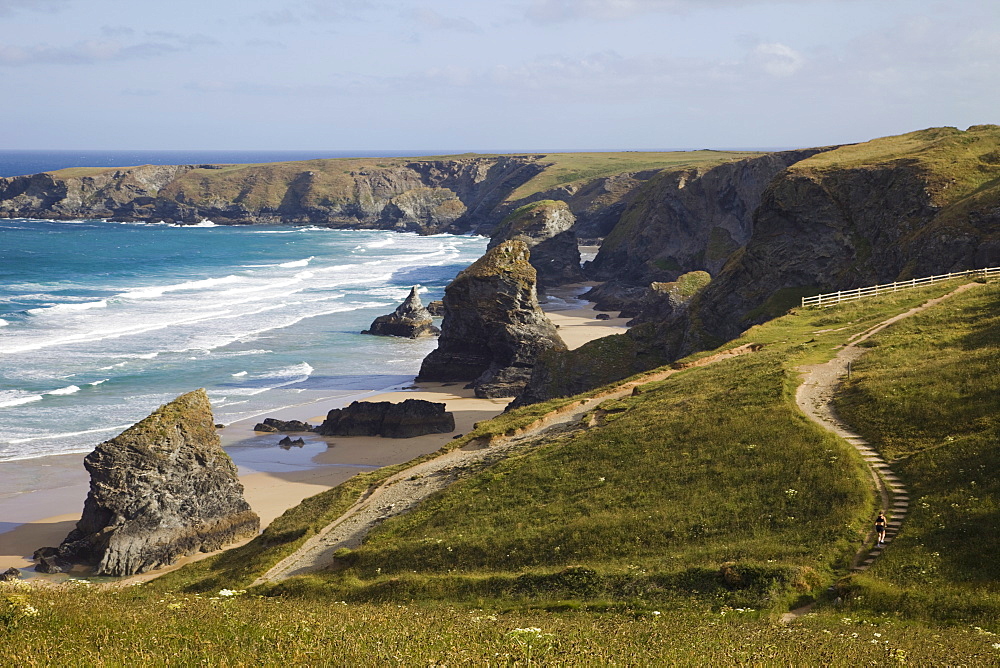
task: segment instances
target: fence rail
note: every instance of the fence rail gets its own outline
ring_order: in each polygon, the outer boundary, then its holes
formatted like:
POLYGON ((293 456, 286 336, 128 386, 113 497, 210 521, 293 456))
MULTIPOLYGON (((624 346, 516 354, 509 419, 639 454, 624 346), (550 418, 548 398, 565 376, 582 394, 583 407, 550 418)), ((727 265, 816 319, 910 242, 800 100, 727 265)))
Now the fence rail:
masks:
POLYGON ((976 269, 896 282, 892 283, 848 290, 802 298, 802 306, 823 307, 864 298, 928 285, 960 277, 971 277, 987 279, 1000 277, 1000 266, 991 268, 976 269))

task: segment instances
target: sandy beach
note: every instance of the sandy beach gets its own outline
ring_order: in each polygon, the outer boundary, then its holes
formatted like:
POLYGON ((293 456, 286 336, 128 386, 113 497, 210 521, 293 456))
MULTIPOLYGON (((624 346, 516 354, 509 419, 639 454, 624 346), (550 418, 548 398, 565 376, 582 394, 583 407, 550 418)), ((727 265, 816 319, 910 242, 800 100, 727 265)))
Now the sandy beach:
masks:
MULTIPOLYGON (((469 431, 474 423, 500 414, 510 399, 478 399, 460 383, 414 383, 401 390, 322 400, 266 413, 266 417, 321 423, 328 411, 355 400, 400 402, 411 397, 445 403, 456 419, 456 430, 448 434, 436 434, 404 439, 369 437, 324 437, 311 433, 292 435, 304 437, 304 447, 278 448, 277 444, 284 434, 259 434, 252 428, 264 415, 234 423, 219 431, 223 446, 238 465, 248 503, 261 518, 262 527, 305 498, 335 486, 359 472, 400 463, 437 450, 454 437, 469 431)), ((0 485, 0 571, 12 567, 30 569, 32 552, 39 547, 58 545, 73 528, 80 515, 90 480, 82 465, 83 454, 63 455, 0 463, 3 473, 0 485)), ((597 338, 626 331, 625 319, 597 320, 593 306, 577 298, 591 284, 577 284, 550 291, 548 302, 542 306, 571 350, 597 338)), ((35 575, 33 570, 24 570, 23 575, 35 575)))

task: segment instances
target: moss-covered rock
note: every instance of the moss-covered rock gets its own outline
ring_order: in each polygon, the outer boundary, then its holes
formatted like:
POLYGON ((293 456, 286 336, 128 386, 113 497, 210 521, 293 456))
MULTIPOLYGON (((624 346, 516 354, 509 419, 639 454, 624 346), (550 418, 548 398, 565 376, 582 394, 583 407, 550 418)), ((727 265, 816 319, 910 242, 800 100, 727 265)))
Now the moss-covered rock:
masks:
POLYGON ((566 349, 553 325, 539 309, 535 284, 535 269, 530 265, 527 245, 521 241, 505 241, 496 246, 456 277, 444 292, 444 314, 438 346, 423 361, 417 381, 469 381, 480 397, 515 396, 527 382, 538 355, 547 349, 566 349))
POLYGON ((201 551, 212 551, 237 540, 257 534, 261 522, 245 500, 235 465, 223 450, 215 430, 210 404, 205 390, 195 390, 165 405, 115 438, 100 444, 83 462, 92 477, 81 520, 58 548, 43 548, 35 554, 41 570, 62 570, 77 563, 92 567, 98 574, 118 576, 131 575, 167 565, 186 555, 201 551))

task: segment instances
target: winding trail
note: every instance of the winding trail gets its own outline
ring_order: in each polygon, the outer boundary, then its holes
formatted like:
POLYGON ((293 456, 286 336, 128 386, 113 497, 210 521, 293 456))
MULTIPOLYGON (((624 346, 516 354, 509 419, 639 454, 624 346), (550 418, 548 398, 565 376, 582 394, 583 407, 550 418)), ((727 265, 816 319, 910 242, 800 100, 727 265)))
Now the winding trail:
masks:
POLYGON ((295 552, 281 561, 256 580, 251 586, 277 582, 293 576, 337 568, 334 554, 341 548, 357 549, 372 528, 382 521, 409 511, 432 494, 445 488, 449 485, 517 452, 534 447, 542 442, 597 425, 600 415, 599 406, 604 402, 631 394, 635 387, 664 379, 684 369, 705 365, 758 350, 760 345, 748 344, 679 366, 658 372, 618 386, 587 399, 570 404, 548 414, 520 430, 488 439, 481 439, 403 470, 370 489, 342 515, 311 537, 295 552), (592 411, 596 414, 586 425, 582 418, 592 411))
MULTIPOLYGON (((947 294, 930 300, 901 314, 888 319, 852 337, 833 359, 823 364, 799 367, 804 377, 796 392, 796 403, 804 414, 825 429, 847 440, 861 455, 868 467, 888 520, 885 544, 862 548, 855 556, 850 570, 857 572, 867 570, 899 532, 909 509, 910 496, 907 489, 886 461, 859 435, 853 431, 837 416, 832 400, 842 378, 849 376, 850 364, 866 352, 859 344, 896 322, 916 314, 976 285, 972 283, 960 286, 947 294)), ((786 622, 805 614, 814 605, 810 604, 784 614, 781 619, 786 622)))

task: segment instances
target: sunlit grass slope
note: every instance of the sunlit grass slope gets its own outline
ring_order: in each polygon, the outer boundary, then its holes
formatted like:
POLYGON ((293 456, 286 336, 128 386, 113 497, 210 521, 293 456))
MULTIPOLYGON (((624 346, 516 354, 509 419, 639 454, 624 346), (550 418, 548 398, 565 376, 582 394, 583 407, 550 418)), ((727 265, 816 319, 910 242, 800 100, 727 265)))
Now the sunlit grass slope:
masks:
POLYGON ((931 128, 901 135, 881 138, 857 144, 847 145, 831 151, 818 154, 793 166, 791 171, 828 171, 844 169, 901 166, 919 170, 929 184, 928 190, 938 205, 952 204, 961 199, 996 187, 1000 178, 1000 125, 979 125, 962 131, 952 127, 931 128))
POLYGON ((454 599, 479 601, 618 600, 654 602, 697 591, 708 602, 780 607, 815 591, 845 570, 873 516, 875 499, 867 473, 853 449, 806 420, 792 403, 798 365, 826 360, 847 337, 947 289, 940 287, 822 311, 802 310, 751 330, 731 346, 751 341, 766 344, 761 352, 684 371, 660 383, 645 385, 634 397, 605 404, 604 424, 544 444, 532 453, 506 461, 455 485, 407 515, 387 521, 375 530, 362 548, 341 556, 346 570, 291 581, 275 590, 356 600, 454 599))
POLYGON ((944 618, 994 620, 1000 618, 1000 440, 1000 285, 992 283, 965 293, 929 311, 902 322, 871 339, 872 348, 855 366, 855 374, 838 403, 838 411, 887 458, 910 490, 911 502, 904 530, 867 575, 855 578, 856 596, 850 599, 853 607, 938 619, 944 618))
MULTIPOLYGON (((800 310, 751 330, 729 347, 750 341, 766 344, 760 353, 685 371, 606 407, 605 425, 545 444, 532 454, 486 469, 407 516, 384 523, 363 548, 344 556, 347 570, 293 579, 276 588, 232 593, 298 544, 388 471, 360 476, 291 510, 249 545, 142 586, 107 591, 85 586, 22 589, 0 584, 0 665, 456 665, 527 665, 531 662, 579 665, 995 665, 1000 658, 995 573, 997 461, 996 398, 1000 288, 985 286, 887 329, 859 364, 841 411, 892 458, 915 498, 908 524, 870 573, 841 584, 842 603, 824 601, 816 612, 785 627, 764 606, 780 611, 803 591, 836 577, 872 518, 874 495, 853 450, 798 416, 790 403, 798 365, 823 361, 852 335, 955 286, 942 286, 824 310, 800 310)), ((501 433, 529 422, 554 405, 528 407, 479 426, 478 434, 501 433)))

